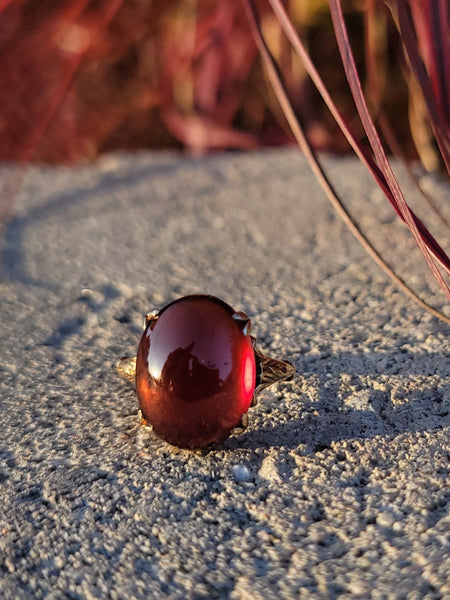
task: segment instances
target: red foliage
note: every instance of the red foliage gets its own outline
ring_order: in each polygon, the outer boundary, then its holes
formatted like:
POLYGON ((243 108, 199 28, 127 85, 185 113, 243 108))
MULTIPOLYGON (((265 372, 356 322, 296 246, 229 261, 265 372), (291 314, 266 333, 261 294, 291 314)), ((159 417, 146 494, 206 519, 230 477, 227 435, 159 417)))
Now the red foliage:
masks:
MULTIPOLYGON (((256 47, 240 0, 155 0, 149 3, 132 0, 31 0, 9 1, 0 2, 0 86, 4 92, 0 98, 0 160, 67 162, 92 158, 102 152, 119 148, 184 147, 196 153, 229 148, 250 148, 270 144, 289 143, 293 140, 258 62, 256 47)), ((387 15, 382 0, 367 0, 366 25, 368 42, 364 54, 363 13, 347 2, 351 38, 358 70, 364 84, 366 71, 369 102, 392 148, 410 157, 415 156, 407 123, 407 83, 401 81, 398 61, 388 62, 390 54, 401 51, 401 41, 387 15), (384 48, 372 39, 377 12, 384 15, 384 48), (375 53, 385 58, 377 62, 375 53)), ((448 131, 449 63, 445 24, 448 13, 444 0, 397 0, 391 5, 398 8, 407 55, 430 109, 430 119, 443 156, 447 162, 448 131)), ((255 2, 266 37, 279 64, 292 103, 314 148, 330 151, 346 151, 345 140, 323 106, 299 62, 295 58, 267 1, 255 2)), ((343 70, 335 61, 336 48, 331 19, 325 10, 316 21, 297 19, 296 24, 315 64, 345 121, 354 121, 354 110, 343 70)), ((365 140, 362 126, 353 131, 360 141, 365 140)), ((421 155, 431 151, 428 147, 422 152, 420 138, 415 136, 421 155)), ((416 128, 425 129, 421 121, 416 128)))
POLYGON ((68 0, 56 4, 50 1, 38 3, 10 2, 4 9, 0 16, 1 41, 0 46, 2 68, 0 72, 0 88, 7 91, 0 96, 0 159, 26 161, 43 159, 61 162, 74 160, 82 154, 82 140, 77 134, 77 96, 73 81, 82 63, 91 60, 99 48, 97 37, 107 26, 124 0, 112 0, 93 3, 88 0, 68 0))
POLYGON ((56 3, 48 0, 41 2, 4 2, 0 16, 0 88, 5 91, 0 98, 0 159, 25 161, 36 160, 63 162, 92 157, 110 147, 167 146, 168 133, 196 152, 225 147, 254 147, 259 145, 258 136, 234 129, 233 123, 242 98, 242 91, 256 56, 256 48, 250 36, 238 2, 200 2, 196 12, 190 14, 179 1, 157 1, 149 4, 119 0, 67 0, 56 3))

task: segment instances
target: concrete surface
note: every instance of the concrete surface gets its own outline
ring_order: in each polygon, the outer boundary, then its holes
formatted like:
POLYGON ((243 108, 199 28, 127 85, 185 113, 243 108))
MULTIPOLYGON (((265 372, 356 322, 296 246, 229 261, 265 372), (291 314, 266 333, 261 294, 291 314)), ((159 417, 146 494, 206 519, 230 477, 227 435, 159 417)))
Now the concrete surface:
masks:
MULTIPOLYGON (((0 598, 5 599, 205 599, 258 600, 342 598, 450 600, 449 430, 450 384, 449 329, 397 291, 337 220, 302 158, 295 151, 279 150, 245 155, 233 154, 198 160, 156 154, 112 155, 87 168, 32 167, 27 173, 2 239, 0 405, 0 598), (136 351, 143 314, 181 295, 195 292, 213 293, 251 316, 261 348, 270 355, 291 358, 298 370, 296 381, 266 390, 250 414, 250 428, 207 455, 172 448, 137 424, 137 402, 132 388, 116 376, 114 366, 118 356, 136 351)), ((354 159, 327 159, 328 170, 365 230, 412 284, 435 305, 445 303, 403 228, 363 168, 354 159)), ((429 176, 423 185, 443 206, 450 189, 429 176)), ((448 234, 427 210, 425 214, 440 240, 448 240, 448 234)), ((1 168, 0 183, 18 174, 13 166, 1 168)), ((420 200, 402 174, 411 202, 420 200)))

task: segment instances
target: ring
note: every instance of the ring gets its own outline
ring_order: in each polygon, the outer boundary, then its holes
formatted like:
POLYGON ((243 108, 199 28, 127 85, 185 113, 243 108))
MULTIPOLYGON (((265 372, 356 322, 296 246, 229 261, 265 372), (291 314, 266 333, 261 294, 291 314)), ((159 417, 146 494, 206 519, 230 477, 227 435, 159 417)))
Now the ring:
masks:
POLYGON ((237 312, 223 301, 213 296, 196 294, 177 299, 160 310, 154 310, 146 315, 144 332, 140 341, 136 357, 121 357, 116 365, 120 376, 135 383, 143 424, 150 425, 158 436, 175 446, 192 449, 216 445, 226 439, 230 434, 243 431, 247 425, 247 410, 256 404, 256 396, 268 386, 279 381, 292 379, 296 370, 290 362, 267 357, 257 348, 255 339, 251 334, 251 320, 244 312, 237 312))

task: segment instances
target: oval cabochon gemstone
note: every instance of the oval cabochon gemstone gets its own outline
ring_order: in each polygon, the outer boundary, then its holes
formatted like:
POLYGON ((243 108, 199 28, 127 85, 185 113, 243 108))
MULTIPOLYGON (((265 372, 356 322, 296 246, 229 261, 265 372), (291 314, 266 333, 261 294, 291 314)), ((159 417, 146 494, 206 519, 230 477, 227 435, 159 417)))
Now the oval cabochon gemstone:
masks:
POLYGON ((145 420, 152 425, 155 433, 171 444, 187 448, 199 448, 220 442, 228 437, 232 429, 240 424, 242 415, 247 412, 252 402, 255 389, 256 368, 253 342, 242 320, 233 318, 234 310, 219 298, 203 295, 193 295, 181 298, 165 306, 155 319, 149 321, 139 345, 136 366, 136 386, 140 409, 145 420))

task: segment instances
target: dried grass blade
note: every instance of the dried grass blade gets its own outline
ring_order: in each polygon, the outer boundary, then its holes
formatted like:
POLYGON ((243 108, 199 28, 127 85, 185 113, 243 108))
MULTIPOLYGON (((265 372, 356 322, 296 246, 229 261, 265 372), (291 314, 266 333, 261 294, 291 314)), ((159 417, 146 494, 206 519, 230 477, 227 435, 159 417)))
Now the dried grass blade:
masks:
POLYGON ((255 39, 266 67, 268 75, 286 118, 296 139, 310 166, 331 203, 344 222, 356 238, 372 258, 406 294, 422 307, 444 322, 450 325, 450 319, 445 315, 421 299, 388 265, 362 232, 338 196, 315 155, 313 150, 306 137, 292 107, 278 71, 277 66, 268 48, 260 27, 255 7, 252 0, 242 0, 248 16, 250 25, 255 39))
POLYGON ((450 290, 433 259, 432 254, 436 257, 445 269, 450 273, 450 260, 431 235, 425 226, 416 216, 408 205, 392 170, 369 112, 364 96, 352 52, 339 0, 329 0, 331 15, 335 33, 343 65, 356 107, 376 160, 379 167, 390 191, 389 195, 400 212, 409 230, 410 230, 436 279, 450 301, 450 290))
MULTIPOLYGON (((424 242, 417 230, 420 221, 408 207, 402 211, 396 197, 379 165, 369 156, 356 139, 348 125, 341 116, 311 60, 303 44, 293 26, 280 0, 269 0, 272 7, 281 25, 303 63, 305 68, 339 126, 356 154, 367 168, 390 202, 400 217, 405 221, 404 212, 409 221, 409 226, 416 231, 416 238, 433 273, 448 299, 450 300, 450 290, 443 279, 441 274, 432 260, 428 251, 428 247, 446 270, 450 273, 450 260, 444 251, 423 224, 420 231, 424 236, 424 242)), ((390 172, 392 172, 383 151, 379 156, 387 165, 390 172)), ((400 191, 399 198, 406 204, 400 191)), ((392 174, 397 190, 399 186, 392 174)), ((348 45, 344 52, 351 50, 348 45)))
POLYGON ((433 91, 424 65, 418 51, 417 41, 412 22, 411 14, 405 0, 397 0, 398 22, 406 53, 412 70, 419 84, 427 106, 433 131, 448 172, 450 173, 450 128, 449 124, 445 122, 434 97, 433 91))
MULTIPOLYGON (((386 69, 385 59, 381 66, 378 56, 380 48, 377 33, 381 26, 386 34, 387 22, 384 11, 378 10, 380 6, 378 0, 366 0, 364 16, 365 62, 365 86, 369 100, 372 117, 380 130, 390 152, 400 160, 410 179, 429 206, 446 225, 450 226, 450 222, 447 221, 431 198, 423 191, 418 180, 411 167, 392 127, 389 119, 383 107, 383 97, 385 93, 386 83, 385 73, 386 69)), ((387 40, 384 39, 383 58, 385 58, 387 40)))
POLYGON ((434 97, 443 119, 448 124, 450 120, 450 46, 448 42, 448 22, 449 17, 447 0, 409 0, 409 5, 419 47, 429 78, 434 97))
POLYGON ((365 26, 364 32, 365 40, 365 55, 366 85, 374 120, 377 124, 391 153, 400 160, 411 181, 429 207, 444 224, 450 228, 450 222, 434 201, 423 189, 418 178, 411 167, 393 129, 390 121, 384 109, 382 100, 386 83, 383 74, 386 68, 384 64, 380 65, 377 56, 379 49, 379 44, 377 40, 377 26, 380 27, 380 19, 383 19, 382 25, 385 30, 387 25, 384 11, 378 11, 379 4, 378 0, 366 0, 366 8, 364 16, 365 26))
MULTIPOLYGON (((279 0, 269 0, 276 15, 287 36, 291 42, 295 50, 303 62, 305 68, 347 140, 359 158, 369 171, 376 182, 381 188, 399 216, 404 220, 404 216, 388 183, 378 164, 370 157, 355 137, 349 126, 342 117, 334 103, 326 87, 311 60, 304 46, 285 11, 284 7, 279 0)), ((450 270, 450 261, 446 254, 432 237, 430 233, 426 233, 427 241, 435 250, 437 258, 448 272, 450 270)))
POLYGON ((418 178, 408 162, 401 146, 396 137, 389 120, 382 108, 377 116, 377 122, 384 138, 392 154, 400 160, 411 181, 429 207, 442 222, 444 224, 450 229, 450 221, 441 211, 439 207, 431 196, 424 191, 418 178))

